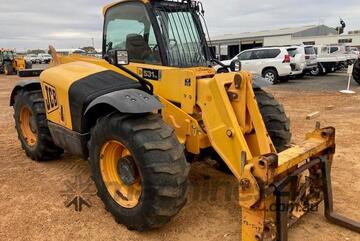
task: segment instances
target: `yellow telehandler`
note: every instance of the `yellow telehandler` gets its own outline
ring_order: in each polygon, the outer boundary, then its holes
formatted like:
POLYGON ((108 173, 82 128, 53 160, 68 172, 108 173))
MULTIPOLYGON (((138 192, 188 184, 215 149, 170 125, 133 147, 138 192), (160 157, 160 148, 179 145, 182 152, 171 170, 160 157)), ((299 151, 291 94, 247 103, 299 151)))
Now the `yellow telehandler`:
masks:
POLYGON ((59 158, 64 150, 89 160, 93 179, 106 209, 114 216, 115 220, 132 230, 143 231, 161 226, 169 222, 185 205, 188 185, 189 157, 214 152, 239 181, 242 235, 242 241, 265 240, 287 240, 288 228, 301 217, 324 201, 326 217, 333 222, 359 232, 360 224, 333 212, 330 170, 335 150, 335 131, 333 127, 321 128, 318 124, 315 130, 306 135, 305 141, 296 146, 289 146, 291 136, 288 119, 283 108, 272 96, 261 89, 265 80, 253 78, 251 74, 241 70, 241 63, 235 59, 228 67, 212 58, 206 38, 203 17, 204 11, 200 2, 187 0, 177 1, 124 0, 104 6, 103 59, 80 56, 58 56, 54 47, 49 47, 53 60, 50 67, 41 74, 40 80, 22 81, 16 85, 11 95, 10 105, 14 107, 15 124, 22 147, 30 158, 37 161, 44 161, 59 158), (221 66, 217 71, 212 67, 216 63, 221 66))
POLYGON ((36 69, 32 69, 32 64, 30 61, 26 61, 23 57, 17 56, 16 55, 14 51, 9 49, 0 49, 0 73, 4 73, 6 75, 13 75, 17 74, 21 77, 25 77, 38 76, 41 74, 42 70, 36 69))

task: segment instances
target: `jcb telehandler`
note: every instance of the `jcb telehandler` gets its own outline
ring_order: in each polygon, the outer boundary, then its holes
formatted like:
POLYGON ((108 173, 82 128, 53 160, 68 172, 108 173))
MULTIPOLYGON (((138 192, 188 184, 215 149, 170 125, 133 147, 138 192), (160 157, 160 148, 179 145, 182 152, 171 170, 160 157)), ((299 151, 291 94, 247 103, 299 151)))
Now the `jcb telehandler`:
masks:
POLYGON ((214 152, 231 171, 238 180, 242 221, 242 240, 287 240, 288 227, 324 200, 326 217, 333 222, 359 232, 360 225, 333 212, 330 176, 330 169, 335 149, 335 128, 317 128, 306 136, 306 140, 298 146, 289 146, 290 139, 289 122, 281 105, 269 94, 261 90, 261 81, 254 82, 250 73, 240 70, 240 62, 234 60, 230 66, 223 66, 216 72, 211 66, 219 62, 211 57, 202 22, 203 11, 201 3, 196 1, 172 1, 124 0, 106 6, 103 10, 105 18, 103 40, 103 59, 79 56, 58 57, 54 48, 50 47, 53 58, 52 66, 41 74, 40 81, 20 81, 12 92, 10 104, 14 107, 16 128, 23 148, 28 156, 34 160, 41 161, 56 159, 65 151, 82 156, 90 162, 93 179, 106 209, 114 216, 116 221, 133 230, 142 231, 159 227, 169 222, 185 205, 188 183, 189 165, 185 157, 214 152))
POLYGON ((21 77, 39 76, 41 72, 40 70, 33 70, 32 67, 32 63, 27 61, 22 57, 20 57, 16 56, 13 50, 5 49, 0 49, 0 73, 4 73, 6 75, 12 75, 17 74, 21 77))

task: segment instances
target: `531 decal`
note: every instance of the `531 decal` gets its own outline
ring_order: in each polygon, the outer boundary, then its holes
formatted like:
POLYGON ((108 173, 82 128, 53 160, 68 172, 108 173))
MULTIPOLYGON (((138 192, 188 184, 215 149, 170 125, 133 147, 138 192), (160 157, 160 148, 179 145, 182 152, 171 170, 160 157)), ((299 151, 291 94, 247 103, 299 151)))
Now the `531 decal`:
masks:
POLYGON ((56 89, 53 87, 45 83, 44 86, 45 93, 44 94, 45 103, 48 114, 49 113, 56 110, 58 107, 58 99, 56 93, 56 89))

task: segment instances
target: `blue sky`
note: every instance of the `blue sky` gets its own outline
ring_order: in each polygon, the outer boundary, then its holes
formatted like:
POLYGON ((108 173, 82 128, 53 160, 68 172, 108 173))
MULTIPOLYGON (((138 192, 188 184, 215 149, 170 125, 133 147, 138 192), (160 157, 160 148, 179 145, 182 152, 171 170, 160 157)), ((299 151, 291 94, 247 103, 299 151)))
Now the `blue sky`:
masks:
MULTIPOLYGON (((112 1, 99 0, 0 0, 0 47, 15 48, 19 50, 25 50, 31 48, 37 48, 46 49, 50 43, 57 48, 76 48, 82 46, 90 45, 94 37, 96 47, 101 48, 101 36, 103 20, 101 12, 102 6, 112 1)), ((301 1, 295 0, 278 1, 258 0, 245 1, 241 0, 203 0, 209 29, 212 36, 231 33, 237 33, 314 24, 323 24, 336 27, 341 16, 348 25, 346 31, 360 29, 360 2, 356 0, 341 1, 337 0, 321 0, 315 1, 305 0, 301 1)))

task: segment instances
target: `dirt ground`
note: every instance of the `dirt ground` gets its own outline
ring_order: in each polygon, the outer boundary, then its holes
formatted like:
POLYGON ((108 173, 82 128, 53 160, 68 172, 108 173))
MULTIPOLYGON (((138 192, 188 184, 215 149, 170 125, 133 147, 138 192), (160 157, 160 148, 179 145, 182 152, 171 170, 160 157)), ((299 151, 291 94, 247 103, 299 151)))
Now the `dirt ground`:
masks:
MULTIPOLYGON (((111 215, 105 211, 102 203, 97 196, 90 195, 91 207, 83 207, 82 212, 76 212, 73 207, 67 208, 63 203, 67 200, 62 194, 66 189, 65 182, 73 182, 77 176, 85 182, 89 179, 90 173, 87 162, 72 156, 66 155, 59 160, 43 163, 37 163, 28 159, 20 147, 14 127, 12 115, 14 111, 9 106, 9 94, 19 77, 6 77, 1 74, 0 79, 0 240, 105 240, 150 241, 161 240, 178 241, 182 240, 201 241, 216 241, 220 240, 231 241, 240 240, 240 210, 237 203, 236 195, 224 195, 232 187, 237 187, 234 178, 215 170, 206 162, 194 164, 190 173, 191 187, 189 201, 182 211, 167 225, 159 230, 143 233, 132 232, 115 222, 111 215), (211 195, 211 185, 220 185, 218 196, 211 195)), ((332 173, 335 202, 335 208, 350 217, 360 220, 360 86, 352 82, 356 95, 343 95, 337 91, 346 88, 346 74, 332 74, 325 77, 313 78, 307 77, 301 80, 294 80, 267 89, 283 103, 292 122, 293 142, 296 143, 302 140, 305 133, 313 129, 316 121, 321 121, 322 126, 332 125, 337 129, 337 148, 332 173), (315 120, 305 121, 306 114, 320 110, 321 116, 315 120), (328 105, 334 105, 334 110, 324 110, 328 105)), ((289 241, 321 241, 360 240, 360 235, 328 223, 323 215, 322 205, 319 211, 308 215, 290 229, 289 241)), ((95 187, 92 182, 88 182, 93 191, 95 187)))

